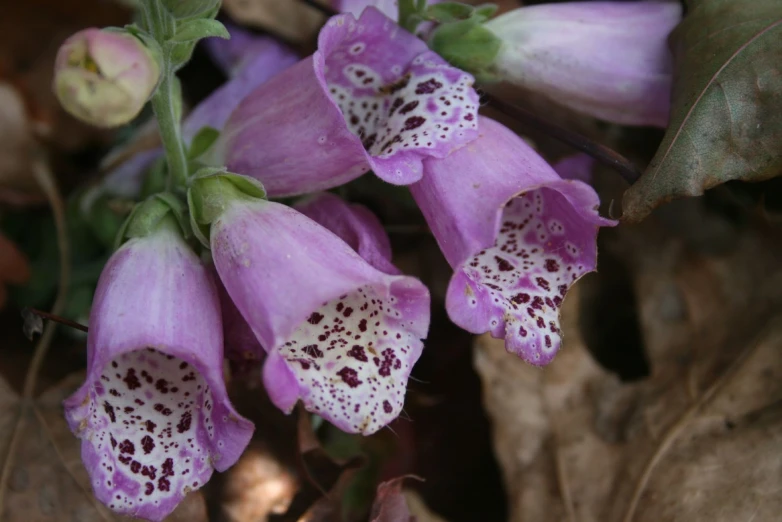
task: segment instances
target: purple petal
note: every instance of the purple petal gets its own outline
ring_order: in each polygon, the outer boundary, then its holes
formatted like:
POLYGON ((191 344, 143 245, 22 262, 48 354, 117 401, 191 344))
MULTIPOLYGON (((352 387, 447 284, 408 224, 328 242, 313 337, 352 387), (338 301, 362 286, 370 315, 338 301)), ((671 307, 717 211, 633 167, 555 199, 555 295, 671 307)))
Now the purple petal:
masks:
POLYGON ((372 267, 335 235, 295 210, 273 202, 237 203, 212 225, 211 238, 214 262, 227 291, 269 354, 264 372, 265 384, 272 400, 284 411, 290 411, 297 397, 309 411, 317 413, 345 431, 372 433, 398 416, 403 404, 407 380, 412 367, 420 355, 429 320, 429 293, 419 281, 411 277, 385 274, 372 267))
POLYGON ((253 424, 239 416, 229 401, 222 375, 222 332, 217 297, 212 279, 172 226, 145 238, 132 239, 113 255, 103 271, 93 303, 90 320, 87 378, 83 386, 64 402, 66 417, 73 432, 82 439, 82 457, 89 473, 96 497, 115 512, 162 521, 189 492, 206 484, 214 469, 225 470, 238 459, 252 436, 253 424))
POLYGON ((593 157, 583 153, 579 153, 563 158, 553 165, 553 168, 562 179, 578 180, 586 183, 591 184, 592 180, 592 171, 596 162, 593 157))
POLYGON ((369 7, 357 21, 350 14, 332 17, 320 33, 318 50, 311 59, 298 64, 251 94, 232 115, 214 162, 226 159, 230 170, 260 178, 270 194, 277 196, 305 193, 337 186, 371 169, 384 180, 398 184, 409 184, 421 178, 423 158, 443 157, 476 137, 478 97, 472 88, 473 77, 445 63, 420 40, 402 29, 376 9, 369 7))
POLYGON ((563 297, 572 283, 585 273, 594 270, 596 261, 596 237, 599 226, 611 226, 614 222, 600 218, 597 212, 598 197, 589 186, 579 181, 563 180, 522 140, 507 128, 487 118, 481 118, 481 135, 475 142, 444 159, 426 161, 424 180, 412 186, 411 190, 445 255, 455 272, 447 291, 446 306, 450 317, 456 324, 473 333, 491 332, 494 337, 505 338, 507 349, 533 364, 542 365, 550 362, 560 345, 558 312, 563 297))
POLYGON ((225 351, 225 358, 240 363, 247 363, 262 360, 265 356, 265 351, 257 339, 252 329, 236 307, 218 277, 216 270, 212 267, 216 278, 221 310, 225 351))
POLYGON ((357 204, 349 204, 334 194, 328 193, 321 193, 295 205, 296 210, 323 226, 338 236, 371 265, 379 270, 388 274, 396 275, 400 273, 398 269, 390 263, 392 254, 390 241, 382 225, 376 216, 364 206, 357 204))
POLYGON ((502 39, 504 43, 495 65, 505 79, 548 96, 559 103, 581 112, 619 124, 667 126, 672 78, 672 58, 667 45, 667 37, 681 19, 680 2, 597 2, 583 3, 573 2, 530 6, 511 11, 488 22, 485 26, 502 39))
POLYGON ((231 28, 231 40, 213 38, 206 41, 220 40, 212 43, 210 49, 218 55, 222 66, 230 68, 231 79, 215 91, 194 109, 183 122, 183 136, 188 143, 202 127, 207 126, 222 130, 232 112, 246 96, 259 86, 297 62, 299 58, 293 50, 271 38, 253 35, 235 28, 231 28))
POLYGON ((208 51, 219 67, 230 77, 235 77, 244 72, 251 72, 256 75, 262 75, 268 78, 294 64, 298 59, 296 53, 288 46, 269 36, 258 35, 231 24, 226 23, 225 25, 231 35, 231 39, 209 38, 204 41, 208 51))

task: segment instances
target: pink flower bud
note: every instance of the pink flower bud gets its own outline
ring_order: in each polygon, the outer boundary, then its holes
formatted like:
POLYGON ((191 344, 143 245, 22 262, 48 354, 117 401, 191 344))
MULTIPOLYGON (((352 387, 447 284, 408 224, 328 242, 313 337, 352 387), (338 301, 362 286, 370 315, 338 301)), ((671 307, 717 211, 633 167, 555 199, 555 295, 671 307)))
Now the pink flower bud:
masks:
POLYGON ((64 42, 57 54, 55 68, 54 90, 60 102, 69 113, 81 120, 99 127, 112 127, 127 123, 136 116, 154 91, 160 76, 160 67, 151 50, 133 35, 119 31, 90 28, 76 33, 64 42))

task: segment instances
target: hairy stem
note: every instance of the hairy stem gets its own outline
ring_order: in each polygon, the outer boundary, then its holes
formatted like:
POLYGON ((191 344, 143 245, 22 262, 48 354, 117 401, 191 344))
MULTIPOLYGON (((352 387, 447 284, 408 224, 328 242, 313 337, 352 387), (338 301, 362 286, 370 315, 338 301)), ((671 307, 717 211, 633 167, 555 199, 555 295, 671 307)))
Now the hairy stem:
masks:
POLYGON ((174 90, 173 72, 167 66, 157 91, 152 99, 152 106, 157 119, 163 145, 165 150, 168 166, 171 185, 185 187, 187 182, 187 162, 185 150, 181 135, 181 128, 175 104, 175 97, 179 94, 174 90))

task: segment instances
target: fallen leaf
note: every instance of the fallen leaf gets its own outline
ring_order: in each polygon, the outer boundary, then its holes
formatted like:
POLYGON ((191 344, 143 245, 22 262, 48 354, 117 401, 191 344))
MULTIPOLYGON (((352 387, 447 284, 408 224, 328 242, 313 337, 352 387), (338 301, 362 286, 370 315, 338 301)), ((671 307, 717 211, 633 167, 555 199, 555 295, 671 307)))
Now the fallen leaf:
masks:
POLYGON ((402 491, 403 483, 406 477, 401 477, 382 483, 378 485, 376 497, 372 507, 370 518, 371 522, 415 522, 416 518, 411 512, 406 498, 402 491))
POLYGON ((492 420, 496 454, 504 474, 512 522, 537 521, 621 522, 775 520, 781 511, 782 455, 778 450, 782 434, 782 303, 782 258, 773 241, 781 231, 757 224, 744 230, 734 249, 715 255, 690 250, 679 239, 649 232, 648 228, 620 227, 617 251, 622 251, 637 296, 639 319, 650 368, 650 376, 627 383, 597 364, 584 342, 579 323, 579 306, 602 306, 579 298, 584 284, 577 284, 562 305, 562 322, 565 344, 553 363, 541 372, 506 353, 502 342, 483 335, 476 340, 475 366, 482 378, 486 408, 492 420))
MULTIPOLYGON (((223 8, 231 17, 235 21, 243 25, 268 30, 274 35, 292 43, 301 44, 307 42, 316 36, 321 26, 325 21, 324 15, 316 9, 298 0, 224 0, 223 8)), ((330 5, 329 0, 317 0, 324 5, 330 5)))
POLYGON ((779 175, 782 171, 782 84, 782 74, 778 66, 782 61, 782 3, 777 0, 687 0, 690 12, 671 35, 675 66, 671 119, 662 144, 643 176, 626 192, 623 202, 623 219, 633 222, 644 219, 654 207, 675 198, 699 195, 705 190, 730 180, 759 181, 779 175))

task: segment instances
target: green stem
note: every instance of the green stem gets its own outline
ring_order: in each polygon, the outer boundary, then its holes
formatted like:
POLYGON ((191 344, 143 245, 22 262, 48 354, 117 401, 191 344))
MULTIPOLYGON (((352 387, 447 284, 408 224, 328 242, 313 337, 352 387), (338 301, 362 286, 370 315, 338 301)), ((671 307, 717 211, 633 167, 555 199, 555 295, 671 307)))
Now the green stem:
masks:
POLYGON ((188 166, 185 150, 181 135, 181 128, 177 113, 175 96, 179 93, 175 93, 173 77, 174 73, 168 65, 167 56, 163 75, 157 91, 151 100, 154 113, 157 119, 161 137, 167 159, 171 185, 185 187, 187 183, 188 166))

